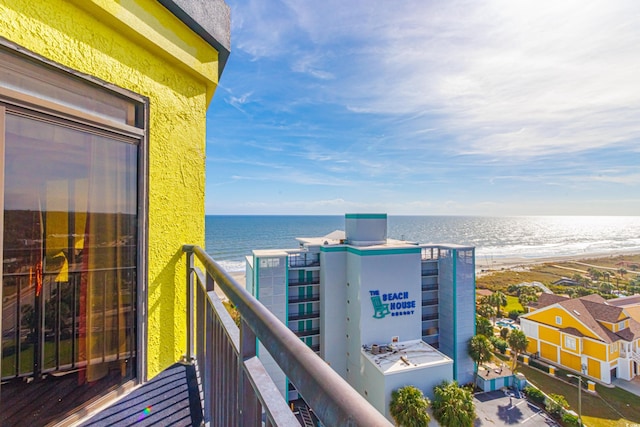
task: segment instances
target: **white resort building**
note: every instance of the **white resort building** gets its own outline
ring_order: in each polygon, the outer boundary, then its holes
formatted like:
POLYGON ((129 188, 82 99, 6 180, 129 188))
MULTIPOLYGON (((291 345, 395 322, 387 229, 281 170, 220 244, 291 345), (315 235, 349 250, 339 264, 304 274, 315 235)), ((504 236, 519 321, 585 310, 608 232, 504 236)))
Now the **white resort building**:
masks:
MULTIPOLYGON (((444 244, 427 244, 387 239, 387 214, 345 214, 345 231, 336 231, 324 237, 298 238, 299 247, 294 249, 256 250, 247 259, 246 288, 382 413, 389 417, 388 404, 392 391, 405 385, 415 385, 428 396, 433 396, 433 387, 445 380, 456 380, 461 384, 473 382, 474 365, 467 353, 467 343, 475 333, 475 256, 473 247, 444 244)), ((291 400, 298 398, 298 393, 275 364, 264 348, 259 347, 259 357, 283 394, 291 400)))

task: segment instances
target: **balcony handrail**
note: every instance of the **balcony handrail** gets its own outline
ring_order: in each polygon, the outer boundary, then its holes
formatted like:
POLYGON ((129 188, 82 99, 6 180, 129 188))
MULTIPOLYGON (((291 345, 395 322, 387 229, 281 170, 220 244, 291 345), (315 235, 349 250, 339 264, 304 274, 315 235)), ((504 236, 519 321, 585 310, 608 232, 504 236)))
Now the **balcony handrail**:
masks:
POLYGON ((292 268, 316 267, 320 266, 320 262, 319 259, 313 260, 308 260, 304 261, 300 260, 293 260, 290 256, 289 261, 289 267, 292 268))
MULTIPOLYGON (((242 287, 201 248, 197 246, 186 245, 182 248, 187 255, 190 278, 194 269, 193 255, 201 262, 207 272, 207 282, 211 280, 212 289, 215 283, 235 306, 241 317, 240 338, 240 357, 255 360, 255 338, 259 339, 283 372, 300 393, 322 423, 328 426, 391 426, 388 420, 381 414, 291 331, 272 313, 242 287), (250 348, 243 350, 243 345, 250 348)), ((187 348, 191 352, 194 340, 192 333, 194 323, 191 323, 187 348)), ((239 377, 238 381, 242 387, 243 380, 239 377)), ((256 410, 249 407, 249 412, 256 410)), ((241 405, 240 412, 244 410, 241 405)))
POLYGON ((303 279, 305 280, 293 279, 289 279, 288 282, 288 286, 292 286, 293 287, 297 286, 314 285, 319 285, 320 281, 319 276, 318 278, 314 278, 309 281, 310 280, 303 279))
POLYGON ((317 294, 299 296, 301 295, 289 295, 288 302, 290 304, 306 302, 315 302, 319 301, 320 298, 320 294, 316 293, 317 294))

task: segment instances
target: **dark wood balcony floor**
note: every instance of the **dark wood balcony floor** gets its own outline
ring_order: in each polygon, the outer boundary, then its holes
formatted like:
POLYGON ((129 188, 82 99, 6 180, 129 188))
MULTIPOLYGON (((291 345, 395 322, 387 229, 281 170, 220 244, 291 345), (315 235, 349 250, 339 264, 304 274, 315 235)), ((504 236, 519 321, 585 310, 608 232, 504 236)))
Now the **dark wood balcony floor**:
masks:
POLYGON ((202 410, 195 368, 194 366, 179 364, 174 364, 149 382, 143 385, 115 403, 81 424, 82 427, 115 426, 200 426, 203 419, 202 410))

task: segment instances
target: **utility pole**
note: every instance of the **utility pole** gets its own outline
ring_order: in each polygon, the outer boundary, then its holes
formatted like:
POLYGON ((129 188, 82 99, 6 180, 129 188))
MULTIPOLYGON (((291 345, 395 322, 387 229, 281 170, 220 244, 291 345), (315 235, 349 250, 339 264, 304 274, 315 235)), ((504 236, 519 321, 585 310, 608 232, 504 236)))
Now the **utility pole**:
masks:
POLYGON ((578 411, 579 425, 582 427, 583 425, 581 417, 581 398, 582 380, 581 376, 571 374, 567 374, 567 377, 576 378, 578 379, 578 411))

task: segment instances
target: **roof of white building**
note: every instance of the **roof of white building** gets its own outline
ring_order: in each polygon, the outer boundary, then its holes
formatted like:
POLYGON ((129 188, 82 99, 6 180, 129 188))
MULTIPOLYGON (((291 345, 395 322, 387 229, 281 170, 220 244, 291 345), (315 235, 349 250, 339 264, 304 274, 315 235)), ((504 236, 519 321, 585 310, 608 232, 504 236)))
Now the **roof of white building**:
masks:
POLYGON ((453 363, 453 360, 421 340, 408 341, 379 346, 380 353, 374 354, 375 350, 370 347, 366 347, 362 349, 362 353, 385 375, 433 366, 449 364, 453 363))
POLYGON ((294 251, 297 249, 259 249, 257 250, 252 250, 253 254, 259 257, 284 257, 288 255, 290 251, 294 251))

